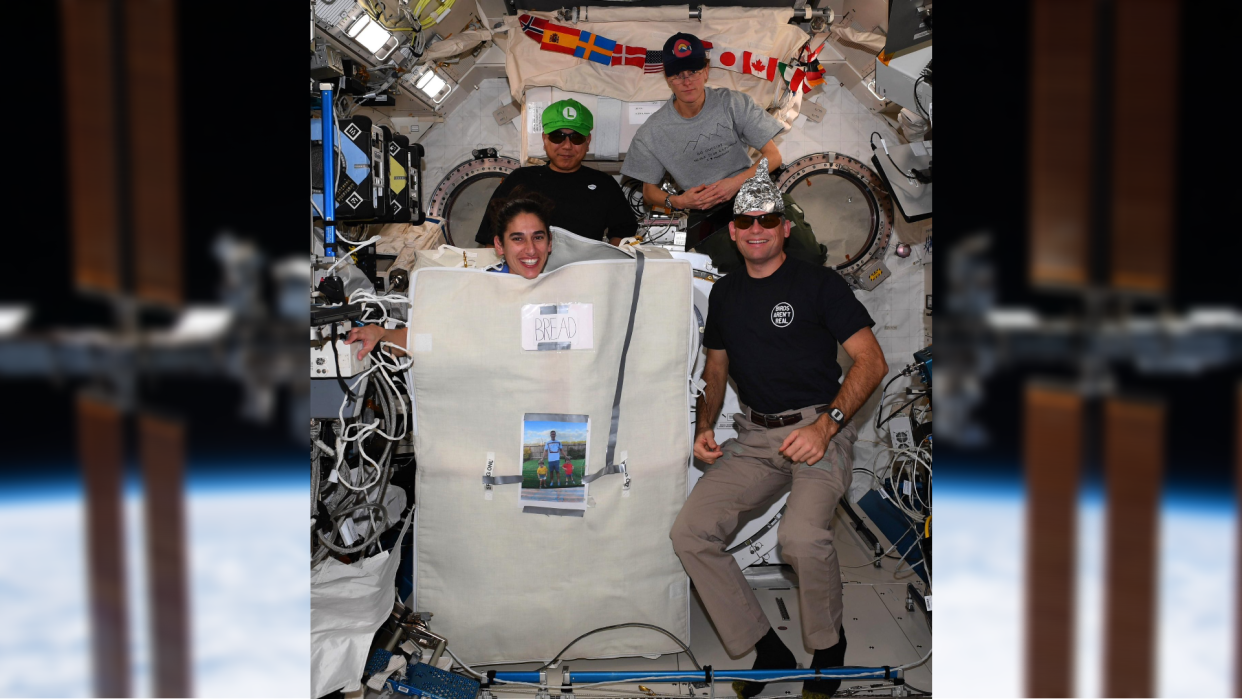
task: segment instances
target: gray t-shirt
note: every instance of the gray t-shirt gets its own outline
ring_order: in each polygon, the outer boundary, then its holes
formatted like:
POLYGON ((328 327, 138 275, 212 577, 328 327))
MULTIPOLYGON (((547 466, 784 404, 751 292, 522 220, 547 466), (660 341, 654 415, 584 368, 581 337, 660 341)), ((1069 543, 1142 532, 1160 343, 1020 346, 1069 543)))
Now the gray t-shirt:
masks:
POLYGON ((760 148, 783 130, 783 125, 763 110, 745 93, 722 88, 707 87, 704 106, 693 119, 685 119, 675 109, 673 96, 638 129, 627 152, 621 173, 644 182, 658 184, 667 171, 682 189, 715 182, 737 174, 753 165, 747 153, 747 146, 760 148))

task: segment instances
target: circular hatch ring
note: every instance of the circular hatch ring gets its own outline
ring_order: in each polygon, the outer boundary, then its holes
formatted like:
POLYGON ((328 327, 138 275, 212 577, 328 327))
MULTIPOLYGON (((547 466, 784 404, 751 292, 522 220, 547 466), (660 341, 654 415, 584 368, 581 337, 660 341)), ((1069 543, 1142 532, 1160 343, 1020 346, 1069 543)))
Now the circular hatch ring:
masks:
MULTIPOLYGON (((891 199, 878 175, 859 160, 837 152, 825 152, 805 156, 794 161, 779 176, 776 185, 782 192, 793 196, 795 188, 810 177, 817 174, 829 174, 842 177, 862 191, 870 209, 870 229, 861 250, 845 262, 831 266, 843 275, 850 275, 858 271, 874 258, 882 256, 888 245, 893 231, 893 207, 891 199)), ((814 229, 814 222, 809 222, 814 229)))
POLYGON ((489 179, 504 179, 521 165, 515 158, 500 156, 494 157, 475 158, 460 164, 448 172, 440 182, 431 196, 427 209, 427 216, 434 217, 442 221, 445 238, 448 244, 460 247, 473 245, 473 231, 465 231, 462 241, 455 241, 451 227, 450 214, 456 201, 466 189, 481 181, 489 179))

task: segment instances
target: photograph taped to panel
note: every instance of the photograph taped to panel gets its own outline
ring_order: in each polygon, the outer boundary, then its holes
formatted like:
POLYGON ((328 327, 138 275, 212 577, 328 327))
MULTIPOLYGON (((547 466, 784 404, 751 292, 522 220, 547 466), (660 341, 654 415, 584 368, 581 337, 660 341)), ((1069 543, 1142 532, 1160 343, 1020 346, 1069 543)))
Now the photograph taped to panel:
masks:
POLYGON ((523 416, 521 456, 522 474, 520 504, 537 508, 586 510, 588 485, 583 479, 586 471, 590 440, 590 416, 547 413, 528 413, 523 416))

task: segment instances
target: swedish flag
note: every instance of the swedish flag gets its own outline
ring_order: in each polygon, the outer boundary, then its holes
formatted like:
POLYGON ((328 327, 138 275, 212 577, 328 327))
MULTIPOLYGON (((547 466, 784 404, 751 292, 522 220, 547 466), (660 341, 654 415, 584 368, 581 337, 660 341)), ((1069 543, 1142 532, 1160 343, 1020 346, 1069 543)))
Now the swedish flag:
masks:
POLYGON ((611 58, 618 42, 591 33, 584 30, 580 34, 579 43, 573 54, 576 57, 582 58, 605 65, 611 65, 611 58))

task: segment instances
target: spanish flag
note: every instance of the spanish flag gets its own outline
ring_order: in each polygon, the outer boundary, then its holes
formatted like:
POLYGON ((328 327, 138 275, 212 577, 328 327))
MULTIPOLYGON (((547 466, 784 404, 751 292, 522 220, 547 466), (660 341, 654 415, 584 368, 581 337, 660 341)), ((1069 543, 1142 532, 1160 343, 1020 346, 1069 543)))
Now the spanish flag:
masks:
POLYGON ((549 23, 545 25, 540 49, 569 55, 573 56, 579 47, 579 38, 582 31, 549 23))

